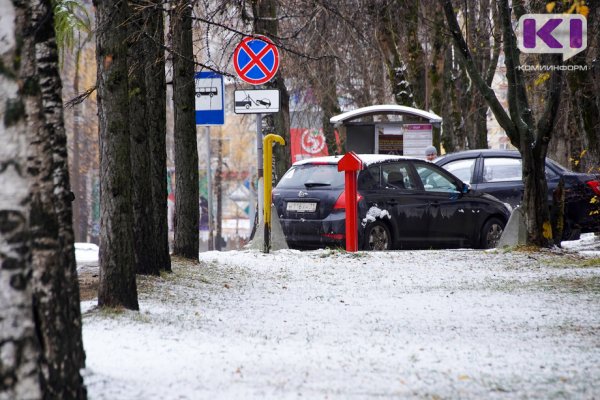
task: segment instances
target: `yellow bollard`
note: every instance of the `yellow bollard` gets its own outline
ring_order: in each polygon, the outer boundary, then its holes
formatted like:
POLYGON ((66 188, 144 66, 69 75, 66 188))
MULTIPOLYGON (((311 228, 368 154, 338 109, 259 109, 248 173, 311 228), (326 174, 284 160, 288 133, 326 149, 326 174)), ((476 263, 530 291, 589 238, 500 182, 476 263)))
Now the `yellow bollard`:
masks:
POLYGON ((281 145, 285 145, 285 141, 281 136, 273 134, 268 134, 263 139, 263 163, 264 205, 263 209, 264 223, 264 253, 269 253, 270 247, 271 219, 271 207, 272 199, 271 201, 272 183, 272 145, 274 141, 281 145))

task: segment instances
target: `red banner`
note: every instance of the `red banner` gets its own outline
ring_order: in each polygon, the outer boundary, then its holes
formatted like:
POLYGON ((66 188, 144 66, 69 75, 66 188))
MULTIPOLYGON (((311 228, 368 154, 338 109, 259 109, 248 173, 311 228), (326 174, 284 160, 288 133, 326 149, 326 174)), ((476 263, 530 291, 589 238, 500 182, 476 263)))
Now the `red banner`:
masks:
POLYGON ((292 128, 290 131, 292 163, 303 159, 328 155, 328 151, 325 138, 321 129, 292 128))

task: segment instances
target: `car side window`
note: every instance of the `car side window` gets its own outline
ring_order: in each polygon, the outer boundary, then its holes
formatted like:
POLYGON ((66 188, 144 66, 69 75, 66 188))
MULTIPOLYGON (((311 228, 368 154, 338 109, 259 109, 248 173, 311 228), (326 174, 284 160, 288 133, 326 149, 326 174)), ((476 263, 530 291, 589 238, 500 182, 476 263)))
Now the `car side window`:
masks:
MULTIPOLYGON (((522 164, 520 159, 510 158, 485 158, 484 163, 483 182, 495 182, 518 181, 522 181, 522 164)), ((547 164, 545 170, 547 180, 548 179, 556 178, 557 175, 547 164)), ((449 171, 454 173, 452 170, 448 169, 449 171)))
POLYGON ((426 191, 435 192, 454 193, 459 191, 455 183, 448 177, 444 175, 431 166, 424 164, 420 164, 415 167, 426 191))
POLYGON ((390 163, 388 164, 384 164, 381 166, 382 176, 384 187, 392 189, 415 189, 416 186, 410 175, 408 165, 405 163, 390 163))
POLYGON ((457 160, 449 162, 442 167, 447 170, 460 179, 466 183, 471 183, 474 171, 475 166, 476 158, 468 159, 457 160))
POLYGON ((370 190, 379 188, 380 184, 380 166, 371 166, 365 170, 360 173, 358 177, 358 189, 366 190, 370 190))
POLYGON ((512 158, 485 158, 484 163, 482 181, 487 183, 492 182, 521 181, 522 179, 522 168, 520 159, 512 158))

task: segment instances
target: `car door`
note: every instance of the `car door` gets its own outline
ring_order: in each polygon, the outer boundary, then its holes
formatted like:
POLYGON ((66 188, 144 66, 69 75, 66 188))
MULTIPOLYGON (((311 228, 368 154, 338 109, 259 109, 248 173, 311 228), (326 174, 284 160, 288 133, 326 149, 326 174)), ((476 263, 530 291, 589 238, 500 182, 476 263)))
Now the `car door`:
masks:
POLYGON ((377 176, 378 186, 374 188, 365 188, 359 176, 359 191, 365 198, 368 208, 377 208, 389 212, 389 221, 392 227, 392 234, 396 243, 417 243, 427 236, 427 225, 426 227, 428 200, 416 190, 418 186, 411 172, 408 161, 399 162, 390 162, 379 164, 369 167, 367 171, 373 176, 377 176))
POLYGON ((433 246, 444 245, 469 245, 473 230, 476 229, 477 213, 480 212, 477 205, 467 196, 463 196, 462 191, 463 184, 455 177, 436 165, 424 162, 417 162, 414 166, 422 184, 424 195, 430 205, 427 209, 428 226, 427 241, 433 246))
POLYGON ((501 157, 488 157, 482 158, 483 166, 477 183, 473 185, 474 189, 493 195, 502 201, 508 203, 514 208, 521 203, 523 193, 522 170, 521 159, 517 158, 501 157))

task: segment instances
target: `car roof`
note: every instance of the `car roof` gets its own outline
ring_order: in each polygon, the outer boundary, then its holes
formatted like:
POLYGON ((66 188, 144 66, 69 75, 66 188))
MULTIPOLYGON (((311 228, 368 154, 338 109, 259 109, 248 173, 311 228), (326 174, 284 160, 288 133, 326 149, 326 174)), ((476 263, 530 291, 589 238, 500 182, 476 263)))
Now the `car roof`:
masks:
MULTIPOLYGON (((434 163, 442 165, 449 161, 465 159, 476 158, 481 156, 486 157, 496 157, 521 158, 520 152, 516 150, 481 149, 476 149, 472 150, 468 150, 445 154, 435 159, 434 163)), ((555 170, 557 169, 563 172, 567 172, 575 174, 582 174, 580 173, 574 172, 560 164, 558 162, 547 157, 546 162, 555 170)))
MULTIPOLYGON (((418 161, 422 161, 422 159, 414 157, 392 155, 378 154, 356 154, 362 161, 365 166, 368 166, 372 164, 380 163, 389 161, 406 160, 418 161)), ((337 164, 342 157, 342 155, 337 155, 335 156, 330 156, 310 158, 297 161, 293 164, 294 166, 317 163, 337 165, 337 164)))
POLYGON ((437 164, 443 161, 443 163, 454 160, 466 159, 482 157, 500 157, 517 158, 521 158, 519 151, 515 150, 482 149, 476 149, 472 150, 459 151, 452 153, 448 153, 437 158, 433 161, 437 164))

